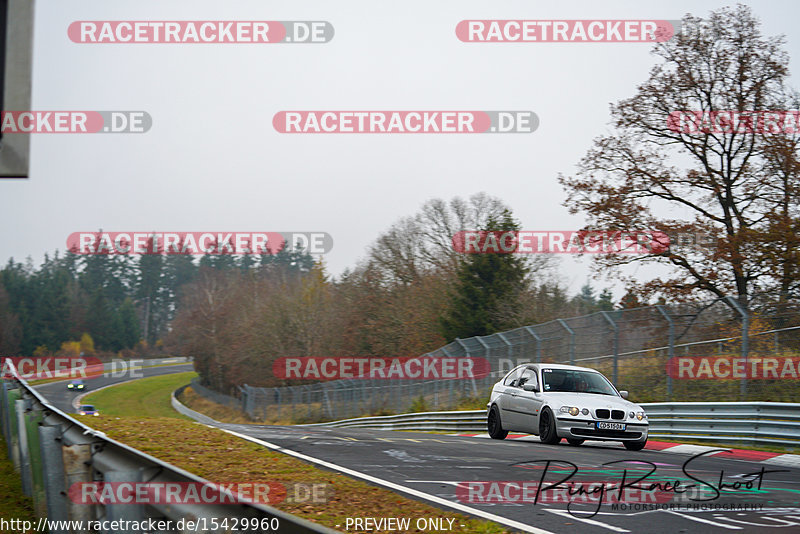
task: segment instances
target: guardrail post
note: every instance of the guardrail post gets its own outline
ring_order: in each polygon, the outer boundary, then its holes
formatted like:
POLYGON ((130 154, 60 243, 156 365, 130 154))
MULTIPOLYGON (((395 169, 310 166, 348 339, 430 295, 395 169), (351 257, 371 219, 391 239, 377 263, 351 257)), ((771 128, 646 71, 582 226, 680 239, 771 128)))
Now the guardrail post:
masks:
POLYGON ((541 342, 542 338, 535 331, 532 326, 527 326, 523 328, 529 333, 529 334, 533 336, 536 344, 536 362, 539 363, 541 362, 541 342))
POLYGON ((747 365, 749 349, 749 316, 748 312, 735 297, 729 296, 725 298, 740 315, 742 319, 742 345, 741 352, 745 371, 744 375, 740 380, 740 400, 746 400, 748 383, 747 374, 748 367, 747 365))
POLYGON ((618 368, 619 346, 619 330, 618 326, 607 311, 602 311, 600 312, 603 316, 610 324, 614 332, 613 343, 613 353, 614 357, 613 362, 613 381, 616 387, 618 380, 618 368))
MULTIPOLYGON (((73 484, 92 481, 91 472, 91 445, 87 444, 77 444, 69 446, 62 446, 62 461, 64 466, 65 482, 65 489, 68 490, 73 484)), ((79 521, 86 521, 95 519, 94 510, 95 506, 91 505, 76 503, 70 500, 67 502, 69 519, 79 521)))
POLYGON ((7 452, 9 459, 11 456, 10 452, 11 442, 10 426, 9 398, 9 387, 6 380, 0 379, 0 383, 2 396, 0 398, 0 424, 2 428, 3 437, 7 447, 7 452))
MULTIPOLYGON (((140 522, 146 518, 143 504, 126 503, 122 504, 107 503, 105 506, 106 518, 111 521, 118 520, 136 521, 140 522)), ((120 482, 137 483, 142 481, 142 475, 141 470, 131 470, 127 471, 106 471, 104 474, 104 481, 110 483, 120 482)), ((130 532, 127 530, 120 530, 117 532, 130 532)))
MULTIPOLYGON (((60 428, 55 426, 39 426, 39 432, 42 460, 43 476, 45 480, 46 517, 53 521, 68 521, 68 499, 66 493, 66 485, 60 441, 60 428)), ((59 530, 51 529, 50 534, 68 533, 67 529, 59 530)))
POLYGON ((28 496, 33 496, 33 486, 31 468, 30 453, 26 428, 25 415, 28 402, 25 400, 16 400, 15 405, 18 433, 18 443, 20 463, 20 469, 23 493, 28 496))
POLYGON ((574 365, 575 355, 575 333, 563 319, 556 319, 557 322, 567 331, 570 336, 569 355, 569 359, 570 365, 574 365))
MULTIPOLYGON (((668 322, 668 357, 670 361, 674 356, 674 342, 675 338, 674 325, 674 321, 663 305, 657 305, 656 308, 668 322)), ((667 373, 667 399, 671 401, 672 393, 672 377, 667 373)))

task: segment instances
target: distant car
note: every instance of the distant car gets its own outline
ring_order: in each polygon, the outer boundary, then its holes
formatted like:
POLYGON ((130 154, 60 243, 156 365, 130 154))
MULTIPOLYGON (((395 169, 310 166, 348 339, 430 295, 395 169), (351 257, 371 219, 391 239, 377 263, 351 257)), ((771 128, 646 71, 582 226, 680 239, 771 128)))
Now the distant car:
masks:
POLYGON ((528 363, 518 366, 503 377, 492 389, 487 415, 487 425, 490 436, 495 439, 504 439, 510 431, 514 431, 539 435, 542 443, 557 444, 565 437, 570 445, 579 446, 586 440, 621 441, 628 450, 642 450, 647 442, 649 425, 644 409, 640 406, 626 400, 628 391, 618 391, 604 375, 593 369, 568 365, 528 363))
POLYGON ((68 383, 67 388, 73 390, 82 390, 86 388, 82 379, 74 379, 76 380, 72 380, 68 383))
POLYGON ((99 411, 97 411, 93 405, 80 405, 79 410, 79 414, 82 415, 88 415, 99 416, 99 411))

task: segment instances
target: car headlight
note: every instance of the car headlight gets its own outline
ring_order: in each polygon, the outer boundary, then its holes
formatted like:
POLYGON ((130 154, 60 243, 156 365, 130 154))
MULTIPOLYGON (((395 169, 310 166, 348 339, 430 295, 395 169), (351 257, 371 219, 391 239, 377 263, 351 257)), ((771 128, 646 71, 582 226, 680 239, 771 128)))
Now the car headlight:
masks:
POLYGON ((636 415, 637 419, 640 420, 644 419, 646 418, 646 414, 643 412, 637 412, 636 415))
POLYGON ((70 383, 67 387, 69 388, 67 389, 72 389, 74 386, 71 384, 70 383))
POLYGON ((577 416, 580 412, 580 409, 577 407, 562 406, 560 409, 561 414, 562 413, 568 413, 573 416, 577 416))
POLYGON ((99 416, 99 412, 96 412, 92 415, 96 416, 99 416))
POLYGON ((86 415, 84 411, 80 411, 79 414, 82 415, 86 415))

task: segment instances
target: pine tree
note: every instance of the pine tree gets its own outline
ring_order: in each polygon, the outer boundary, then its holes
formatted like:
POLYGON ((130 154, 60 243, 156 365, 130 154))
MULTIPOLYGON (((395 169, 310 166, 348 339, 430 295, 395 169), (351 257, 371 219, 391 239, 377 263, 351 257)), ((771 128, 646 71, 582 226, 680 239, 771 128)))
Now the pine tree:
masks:
MULTIPOLYGON (((447 340, 488 334, 505 329, 510 326, 498 317, 498 310, 500 303, 507 304, 513 300, 516 293, 525 287, 529 270, 523 257, 510 253, 484 253, 482 254, 470 254, 458 268, 455 287, 448 310, 440 320, 441 333, 447 340)), ((488 232, 519 231, 519 227, 508 210, 504 210, 499 219, 490 217, 484 230, 488 232)))

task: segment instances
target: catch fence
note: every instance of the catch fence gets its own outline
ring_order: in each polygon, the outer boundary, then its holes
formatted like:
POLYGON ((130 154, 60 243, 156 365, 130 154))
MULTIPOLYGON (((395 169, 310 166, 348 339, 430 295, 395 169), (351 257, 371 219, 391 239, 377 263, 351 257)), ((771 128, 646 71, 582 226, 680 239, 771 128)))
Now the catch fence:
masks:
POLYGON ((240 388, 240 406, 253 420, 298 423, 415 411, 479 408, 485 403, 492 385, 517 364, 529 362, 565 363, 594 368, 602 372, 621 390, 629 390, 631 400, 639 402, 692 401, 753 401, 800 402, 799 362, 800 352, 800 313, 785 306, 781 309, 762 307, 757 312, 745 309, 732 296, 703 303, 662 305, 599 312, 577 317, 559 319, 484 336, 458 339, 420 358, 486 358, 492 371, 488 376, 471 378, 418 380, 360 379, 322 381, 288 387, 262 388, 245 385, 240 388))

